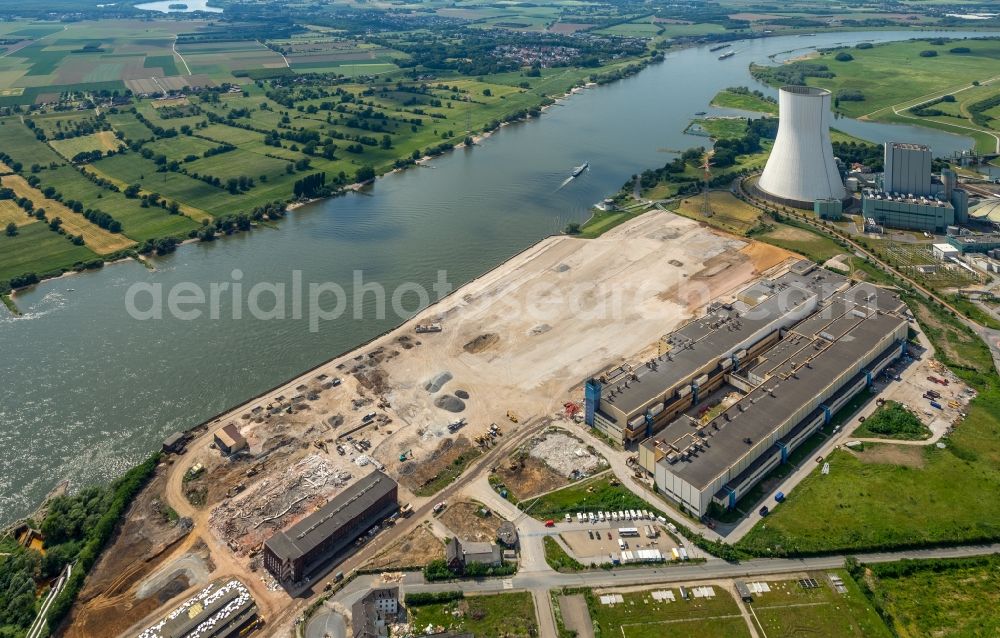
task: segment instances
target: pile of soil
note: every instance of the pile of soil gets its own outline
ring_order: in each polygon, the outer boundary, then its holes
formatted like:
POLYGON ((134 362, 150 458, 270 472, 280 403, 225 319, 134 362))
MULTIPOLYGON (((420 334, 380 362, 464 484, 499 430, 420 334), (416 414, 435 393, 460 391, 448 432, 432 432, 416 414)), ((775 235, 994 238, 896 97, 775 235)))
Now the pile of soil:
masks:
POLYGON ((446 394, 438 397, 434 400, 434 405, 439 408, 454 413, 462 412, 466 406, 463 400, 453 395, 446 394))
POLYGON ((442 387, 450 381, 453 377, 451 373, 447 371, 443 371, 427 382, 424 386, 424 388, 427 392, 432 393, 438 392, 442 387))
POLYGON ((475 354, 484 351, 498 343, 500 338, 498 334, 494 333, 484 333, 466 344, 463 347, 465 351, 475 354))

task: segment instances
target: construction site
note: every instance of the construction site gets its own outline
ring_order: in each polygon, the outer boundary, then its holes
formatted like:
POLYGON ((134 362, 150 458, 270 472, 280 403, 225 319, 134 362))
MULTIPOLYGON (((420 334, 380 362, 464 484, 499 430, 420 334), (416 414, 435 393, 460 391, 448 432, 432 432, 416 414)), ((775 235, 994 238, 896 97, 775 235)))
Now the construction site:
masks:
MULTIPOLYGON (((168 514, 127 519, 133 533, 120 535, 96 569, 74 614, 73 636, 110 636, 152 620, 156 606, 138 594, 142 586, 165 571, 183 576, 173 581, 175 597, 151 599, 164 606, 193 588, 224 577, 239 578, 251 592, 261 616, 269 621, 292 605, 289 598, 262 566, 262 546, 269 537, 298 523, 373 471, 382 471, 399 483, 399 501, 405 510, 421 508, 482 455, 516 437, 534 436, 503 457, 537 469, 536 491, 552 489, 600 471, 608 462, 566 431, 543 431, 553 415, 564 416, 567 403, 580 403, 583 378, 614 366, 642 360, 655 352, 657 339, 697 315, 709 303, 790 262, 791 252, 723 234, 667 212, 650 212, 591 241, 559 235, 542 241, 435 304, 395 330, 168 442, 170 453, 132 509, 168 514), (156 535, 156 539, 138 545, 133 539, 156 535)), ((432 554, 435 550, 427 531, 393 545, 403 557, 380 553, 380 565, 407 565, 405 554, 415 547, 432 554)), ((377 526, 357 541, 362 545, 379 533, 377 526)))

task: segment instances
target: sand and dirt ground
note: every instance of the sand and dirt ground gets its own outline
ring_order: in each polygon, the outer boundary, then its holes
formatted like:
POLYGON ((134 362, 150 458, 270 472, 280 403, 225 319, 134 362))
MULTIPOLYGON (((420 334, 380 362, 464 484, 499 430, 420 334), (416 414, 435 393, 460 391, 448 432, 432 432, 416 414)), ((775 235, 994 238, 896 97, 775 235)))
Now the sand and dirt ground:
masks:
MULTIPOLYGON (((212 579, 233 575, 247 584, 266 617, 281 620, 297 605, 270 581, 259 564, 259 544, 276 531, 290 526, 376 466, 401 481, 400 501, 420 508, 434 496, 416 497, 412 491, 462 460, 477 462, 471 451, 491 445, 482 439, 493 422, 505 432, 491 443, 500 446, 529 422, 539 433, 566 402, 581 400, 583 380, 613 366, 642 360, 661 336, 681 325, 712 300, 729 296, 792 254, 723 234, 668 212, 650 212, 591 241, 562 236, 546 239, 421 313, 403 326, 201 426, 182 455, 170 458, 165 480, 156 480, 143 494, 138 503, 161 499, 180 515, 191 519, 192 531, 154 563, 135 563, 134 573, 123 574, 122 557, 132 535, 120 535, 92 576, 78 613, 89 620, 74 628, 74 636, 113 636, 146 614, 145 622, 154 622, 171 601, 150 607, 137 597, 137 589, 169 561, 186 560, 199 541, 212 579), (248 440, 248 451, 227 459, 214 446, 212 434, 227 423, 234 423, 248 440), (107 606, 130 610, 125 621, 97 614, 107 606), (441 333, 415 334, 415 324, 441 323, 441 333), (199 463, 204 471, 191 480, 188 470, 199 463), (456 432, 447 427, 459 419, 467 420, 456 432)), ((406 565, 405 554, 417 547, 429 554, 435 547, 423 532, 399 545, 400 556, 383 553, 383 564, 406 565)), ((551 452, 529 457, 559 477, 568 459, 551 452)), ((197 570, 176 568, 165 584, 174 587, 201 576, 197 570)), ((126 525, 140 536, 156 522, 132 517, 126 525)))

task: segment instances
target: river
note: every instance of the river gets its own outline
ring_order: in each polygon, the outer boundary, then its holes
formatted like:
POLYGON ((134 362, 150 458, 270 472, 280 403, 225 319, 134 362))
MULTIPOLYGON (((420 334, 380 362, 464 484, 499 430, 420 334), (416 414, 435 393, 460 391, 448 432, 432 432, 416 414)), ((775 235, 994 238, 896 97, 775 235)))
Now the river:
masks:
MULTIPOLYGON (((664 62, 623 81, 578 93, 549 109, 540 119, 505 127, 476 147, 439 157, 426 167, 386 176, 370 192, 318 202, 295 211, 277 226, 217 242, 184 245, 176 254, 158 260, 155 272, 133 262, 111 265, 98 272, 47 282, 16 298, 25 315, 14 319, 0 305, 0 348, 4 375, 0 388, 0 524, 25 514, 62 478, 77 484, 113 477, 149 455, 168 433, 188 428, 394 326, 400 318, 373 318, 369 295, 364 320, 346 318, 324 323, 314 332, 306 320, 233 319, 227 307, 218 319, 136 321, 125 311, 125 292, 134 283, 162 284, 228 282, 239 268, 246 288, 258 281, 289 282, 296 268, 305 282, 338 281, 351 294, 353 272, 361 269, 365 281, 379 281, 390 290, 402 282, 432 283, 441 269, 455 287, 483 273, 543 237, 588 217, 592 205, 615 191, 635 173, 673 159, 658 149, 703 145, 707 140, 682 133, 688 122, 721 87, 754 84, 747 71, 750 62, 767 63, 769 55, 799 47, 914 38, 914 32, 861 32, 764 39, 734 44, 737 55, 722 62, 704 47, 668 53, 664 62), (560 188, 573 165, 590 162, 589 171, 560 188)), ((891 138, 929 143, 938 154, 971 147, 970 140, 933 130, 840 120, 838 127, 877 142, 891 138)))

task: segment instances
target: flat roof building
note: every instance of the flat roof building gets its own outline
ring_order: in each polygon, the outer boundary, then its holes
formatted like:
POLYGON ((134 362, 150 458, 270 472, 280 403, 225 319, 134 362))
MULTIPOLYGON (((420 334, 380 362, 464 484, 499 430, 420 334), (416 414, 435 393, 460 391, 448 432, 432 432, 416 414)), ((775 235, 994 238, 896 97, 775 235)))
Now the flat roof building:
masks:
POLYGON ((955 247, 961 254, 972 253, 987 253, 993 250, 1000 248, 1000 233, 992 233, 988 234, 975 234, 952 236, 947 237, 948 243, 955 247))
POLYGON ((349 486, 324 506, 286 530, 278 532, 264 543, 264 566, 282 583, 296 583, 315 574, 328 560, 345 549, 368 530, 398 509, 397 483, 380 471, 376 471, 349 486))
POLYGON ((781 338, 725 374, 727 383, 745 394, 737 401, 711 418, 699 419, 682 414, 639 447, 640 465, 653 473, 658 490, 697 516, 706 514, 712 502, 723 508, 730 508, 773 468, 787 460, 789 454, 821 426, 890 362, 902 353, 909 326, 902 312, 905 306, 896 294, 862 282, 844 291, 782 333, 781 338))
MULTIPOLYGON (((873 219, 880 225, 892 228, 917 230, 935 233, 944 233, 947 227, 956 223, 956 211, 954 205, 949 201, 932 196, 914 196, 887 191, 883 192, 867 188, 862 195, 862 214, 867 219, 873 219)), ((952 195, 965 192, 957 189, 952 195)))
POLYGON ((932 245, 932 252, 934 257, 939 260, 944 260, 958 256, 961 254, 959 250, 950 244, 946 243, 936 243, 932 245))
POLYGON ((237 580, 231 580, 222 584, 212 583, 171 611, 157 623, 141 632, 137 638, 227 638, 244 635, 246 630, 259 622, 257 606, 251 594, 245 585, 237 580))
POLYGON ((740 292, 732 304, 712 303, 705 316, 693 320, 661 339, 657 357, 636 368, 620 367, 586 383, 585 392, 585 421, 609 436, 626 444, 637 442, 655 433, 679 414, 722 385, 724 375, 743 360, 753 359, 759 351, 777 341, 780 331, 798 323, 849 282, 844 276, 817 268, 813 262, 803 260, 795 263, 784 273, 772 279, 758 282, 740 292))

